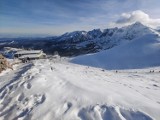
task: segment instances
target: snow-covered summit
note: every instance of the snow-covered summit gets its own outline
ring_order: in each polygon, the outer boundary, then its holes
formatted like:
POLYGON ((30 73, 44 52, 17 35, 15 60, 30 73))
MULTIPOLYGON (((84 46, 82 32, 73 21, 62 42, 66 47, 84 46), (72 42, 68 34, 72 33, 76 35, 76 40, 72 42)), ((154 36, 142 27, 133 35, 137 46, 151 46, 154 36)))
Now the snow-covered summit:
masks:
POLYGON ((127 40, 131 40, 137 38, 146 34, 148 34, 152 33, 152 32, 151 28, 148 27, 143 25, 142 23, 138 22, 137 22, 133 24, 125 27, 119 28, 108 29, 103 32, 108 32, 108 35, 107 33, 106 37, 110 36, 110 39, 114 39, 113 40, 117 39, 121 40, 119 39, 124 40, 124 39, 127 40))
POLYGON ((80 64, 93 66, 96 67, 101 67, 107 69, 131 69, 148 67, 155 66, 160 66, 160 36, 153 30, 147 27, 146 27, 139 23, 138 23, 133 24, 133 25, 119 29, 112 35, 110 44, 111 43, 119 44, 119 45, 113 48, 108 50, 102 51, 98 53, 87 55, 77 57, 72 60, 72 62, 80 64), (123 44, 120 43, 123 41, 123 44))
POLYGON ((156 32, 152 29, 146 26, 139 22, 137 22, 133 24, 125 27, 119 28, 115 27, 117 28, 104 29, 102 33, 96 38, 91 41, 94 43, 99 47, 99 50, 98 51, 109 49, 113 47, 132 40, 137 39, 142 36, 149 34, 156 34, 156 32))
MULTIPOLYGON (((137 37, 137 38, 146 34, 150 34, 153 33, 152 29, 146 26, 139 22, 137 22, 133 24, 126 27, 120 28, 123 29, 125 32, 127 37, 127 35, 129 35, 137 37)), ((133 38, 131 38, 128 36, 131 40, 133 38)))
POLYGON ((114 40, 117 36, 117 40, 119 38, 123 38, 129 40, 134 38, 137 37, 141 36, 150 32, 151 32, 151 28, 147 27, 141 23, 139 22, 137 22, 133 24, 125 27, 119 28, 115 27, 117 28, 104 29, 102 32, 100 29, 94 29, 90 31, 86 32, 88 31, 76 31, 68 33, 68 32, 62 35, 59 40, 62 41, 62 40, 67 42, 70 39, 77 41, 80 40, 81 42, 83 37, 83 41, 98 39, 106 37, 106 39, 110 37, 113 37, 114 40))
POLYGON ((88 31, 80 31, 68 32, 59 37, 58 41, 62 41, 61 42, 63 41, 68 42, 77 42, 90 40, 95 38, 100 37, 98 36, 102 34, 102 33, 100 29, 95 29, 91 31, 86 32, 88 31))

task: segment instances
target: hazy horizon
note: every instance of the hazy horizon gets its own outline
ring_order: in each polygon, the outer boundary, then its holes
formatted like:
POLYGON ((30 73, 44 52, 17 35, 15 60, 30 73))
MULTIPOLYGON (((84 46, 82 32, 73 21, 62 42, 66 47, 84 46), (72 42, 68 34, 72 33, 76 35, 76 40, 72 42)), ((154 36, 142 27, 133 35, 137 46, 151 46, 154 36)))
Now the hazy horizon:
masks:
POLYGON ((86 31, 99 28, 102 29, 110 27, 127 25, 132 23, 138 21, 142 22, 152 27, 160 26, 160 15, 159 13, 160 9, 159 7, 160 3, 156 0, 149 1, 143 0, 133 0, 135 1, 127 0, 91 0, 93 1, 87 0, 81 0, 77 1, 73 0, 27 0, 16 0, 12 1, 8 0, 0 0, 0 36, 14 36, 19 35, 23 36, 30 35, 32 36, 37 35, 43 36, 56 35, 60 35, 66 32, 69 32, 77 30, 86 30, 86 31))

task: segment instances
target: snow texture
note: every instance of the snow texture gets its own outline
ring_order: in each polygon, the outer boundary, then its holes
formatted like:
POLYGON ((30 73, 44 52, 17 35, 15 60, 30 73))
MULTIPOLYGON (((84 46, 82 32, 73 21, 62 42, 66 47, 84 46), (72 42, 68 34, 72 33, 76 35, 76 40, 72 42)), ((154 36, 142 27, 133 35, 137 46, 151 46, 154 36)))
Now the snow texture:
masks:
POLYGON ((5 120, 18 120, 16 119, 25 120, 70 120, 160 120, 160 79, 160 67, 146 69, 134 70, 108 71, 100 68, 96 68, 68 63, 65 58, 56 59, 37 60, 30 63, 22 64, 17 65, 19 66, 14 66, 14 71, 7 71, 3 72, 0 76, 0 119, 5 120), (150 70, 154 70, 154 72, 150 72, 150 70))

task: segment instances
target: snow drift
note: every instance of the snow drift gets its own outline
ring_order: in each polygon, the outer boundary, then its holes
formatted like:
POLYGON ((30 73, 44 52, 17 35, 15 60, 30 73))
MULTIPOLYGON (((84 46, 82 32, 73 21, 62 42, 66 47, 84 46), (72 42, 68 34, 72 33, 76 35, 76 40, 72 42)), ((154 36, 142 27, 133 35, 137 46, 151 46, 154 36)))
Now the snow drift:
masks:
POLYGON ((17 66, 14 66, 14 71, 10 71, 0 74, 0 120, 59 120, 159 120, 160 102, 160 84, 159 79, 160 75, 159 72, 160 68, 155 69, 155 73, 149 73, 149 69, 144 69, 137 72, 137 73, 129 70, 116 73, 112 71, 108 71, 96 68, 83 66, 74 64, 61 60, 56 61, 51 59, 52 60, 37 60, 32 63, 21 64, 17 66))

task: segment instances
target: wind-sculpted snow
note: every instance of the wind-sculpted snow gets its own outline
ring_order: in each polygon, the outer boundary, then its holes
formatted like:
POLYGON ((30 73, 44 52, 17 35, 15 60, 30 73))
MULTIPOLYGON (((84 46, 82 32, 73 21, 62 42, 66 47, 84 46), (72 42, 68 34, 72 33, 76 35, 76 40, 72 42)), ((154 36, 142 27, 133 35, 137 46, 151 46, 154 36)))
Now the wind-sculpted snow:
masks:
POLYGON ((152 118, 147 115, 146 115, 143 113, 138 111, 128 110, 123 109, 119 109, 119 107, 113 107, 105 105, 100 105, 102 106, 97 105, 95 106, 91 106, 86 108, 82 108, 79 112, 78 116, 83 120, 153 120, 152 118))
POLYGON ((68 63, 65 58, 60 58, 62 59, 38 60, 34 61, 30 63, 22 64, 15 66, 13 71, 5 71, 0 74, 0 120, 15 120, 19 119, 24 120, 89 120, 155 120, 160 120, 159 114, 160 108, 160 72, 159 74, 160 68, 154 68, 137 70, 115 71, 109 71, 102 69, 68 63), (154 69, 154 73, 149 71, 154 69))
MULTIPOLYGON (((30 114, 32 110, 40 104, 42 104, 45 100, 45 95, 43 94, 33 94, 29 96, 26 96, 25 89, 30 89, 31 87, 30 80, 31 82, 32 78, 34 75, 31 70, 32 64, 28 64, 30 65, 25 65, 20 68, 19 69, 14 76, 14 74, 12 74, 6 78, 7 77, 2 76, 0 80, 4 80, 9 83, 5 83, 5 85, 1 87, 0 92, 1 105, 0 108, 0 114, 1 118, 3 115, 5 120, 9 120, 11 119, 16 120, 19 118, 30 119, 32 114, 30 114), (12 79, 10 81, 9 79, 7 80, 8 77, 12 77, 12 79), (26 86, 28 87, 25 87, 26 86)), ((34 70, 33 72, 35 72, 34 70)))

